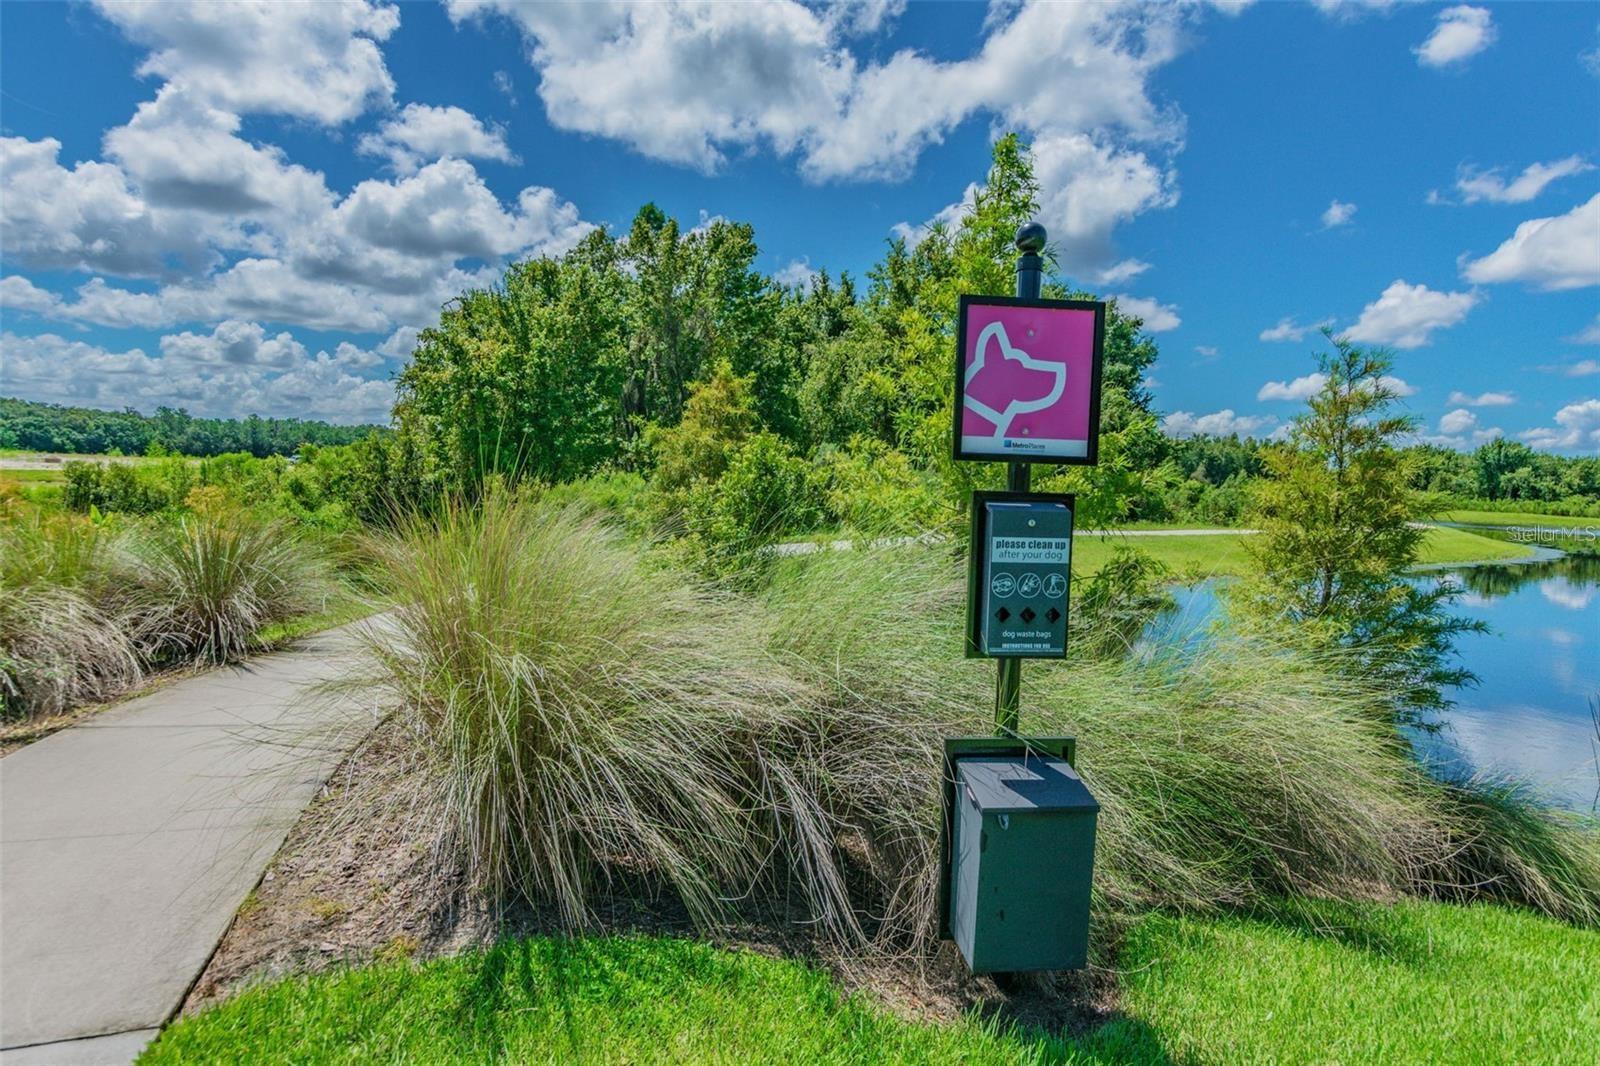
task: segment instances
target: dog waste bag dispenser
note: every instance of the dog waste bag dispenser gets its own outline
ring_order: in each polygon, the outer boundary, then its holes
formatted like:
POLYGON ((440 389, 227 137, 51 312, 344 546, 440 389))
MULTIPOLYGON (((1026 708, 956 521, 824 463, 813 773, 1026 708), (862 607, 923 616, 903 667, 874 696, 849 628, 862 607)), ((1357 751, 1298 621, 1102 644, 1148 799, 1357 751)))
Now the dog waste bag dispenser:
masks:
POLYGON ((970 599, 974 617, 969 620, 969 654, 996 657, 1062 658, 1066 651, 1073 509, 1073 497, 1056 494, 979 493, 974 498, 973 548, 969 556, 969 580, 975 593, 970 599))
POLYGON ((1065 759, 1034 755, 978 755, 955 759, 954 806, 951 820, 949 930, 972 973, 1015 972, 1080 968, 1086 964, 1092 868, 1098 805, 1065 759))

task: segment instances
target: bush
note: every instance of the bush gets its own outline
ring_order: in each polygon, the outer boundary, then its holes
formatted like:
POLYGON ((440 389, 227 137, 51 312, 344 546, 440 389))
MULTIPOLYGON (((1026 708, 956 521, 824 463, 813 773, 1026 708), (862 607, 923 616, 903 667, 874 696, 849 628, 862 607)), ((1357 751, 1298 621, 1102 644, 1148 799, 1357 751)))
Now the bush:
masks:
POLYGON ((119 613, 104 608, 108 546, 105 532, 87 521, 64 517, 45 519, 35 514, 0 523, 0 718, 29 717, 57 713, 78 703, 109 698, 138 681, 142 667, 119 613))
POLYGON ((244 512, 209 512, 133 531, 123 548, 121 563, 132 637, 144 656, 159 662, 222 663, 242 658, 251 648, 254 635, 262 627, 322 608, 329 590, 328 574, 319 554, 285 522, 258 519, 244 512))
POLYGON ((819 452, 819 464, 828 512, 845 528, 870 536, 918 535, 948 524, 953 516, 949 514, 936 477, 930 473, 917 471, 904 454, 876 439, 857 436, 844 448, 826 448, 819 452))
POLYGON ((1429 887, 1434 895, 1451 900, 1497 899, 1512 902, 1562 919, 1590 926, 1600 926, 1600 828, 1593 822, 1545 807, 1523 787, 1508 781, 1478 780, 1439 786, 1451 809, 1454 844, 1448 868, 1435 872, 1429 887))
MULTIPOLYGON (((458 507, 376 542, 399 625, 369 635, 385 688, 398 692, 446 855, 481 888, 554 906, 571 927, 589 923, 595 886, 641 870, 675 887, 697 919, 710 922, 737 900, 770 907, 798 897, 821 929, 848 942, 899 950, 933 941, 942 739, 992 732, 993 665, 961 659, 963 568, 944 551, 916 548, 779 558, 761 596, 694 582, 590 516, 493 495, 478 512, 458 507)), ((1464 839, 1497 849, 1508 829, 1487 823, 1467 834, 1461 804, 1409 760, 1384 713, 1384 699, 1337 653, 1318 657, 1253 639, 1213 637, 1029 668, 1022 717, 1028 734, 1080 736, 1080 770, 1103 804, 1095 881, 1102 920, 1153 906, 1204 910, 1294 895, 1383 900, 1408 891, 1464 892, 1469 885, 1555 913, 1577 894, 1595 890, 1592 868, 1519 851, 1552 891, 1532 892, 1533 875, 1495 885, 1462 859, 1464 839)), ((1074 640, 1126 645, 1125 613, 1150 575, 1141 569, 1075 619, 1074 640)))
POLYGON ((718 481, 698 481, 689 492, 685 520, 694 558, 711 573, 727 575, 755 565, 763 558, 761 550, 790 535, 804 534, 820 526, 823 515, 819 487, 812 467, 783 440, 769 433, 755 434, 734 452, 726 471, 718 481))
POLYGON ((65 487, 63 501, 68 509, 80 512, 94 510, 140 515, 150 514, 179 505, 196 482, 195 474, 187 460, 176 458, 153 462, 136 462, 91 463, 72 461, 63 465, 65 487))
POLYGON ((797 742, 808 737, 805 693, 766 658, 742 604, 651 565, 611 527, 574 509, 545 508, 494 490, 475 507, 449 503, 435 520, 412 519, 394 535, 371 540, 395 608, 393 627, 370 627, 366 635, 384 687, 399 694, 441 833, 440 850, 490 896, 519 895, 552 906, 570 928, 589 924, 594 883, 625 867, 642 865, 674 886, 697 919, 709 921, 780 862, 809 874, 801 882, 819 913, 848 928, 853 916, 842 898, 842 875, 797 742))

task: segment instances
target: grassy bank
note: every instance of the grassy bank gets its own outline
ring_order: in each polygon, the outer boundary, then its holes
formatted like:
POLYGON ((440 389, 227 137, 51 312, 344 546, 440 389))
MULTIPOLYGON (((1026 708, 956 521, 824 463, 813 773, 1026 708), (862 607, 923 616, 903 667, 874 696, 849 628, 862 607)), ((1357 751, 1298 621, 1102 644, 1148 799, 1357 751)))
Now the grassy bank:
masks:
POLYGON ((1060 1039, 969 1016, 950 1026, 905 1021, 860 997, 843 997, 825 975, 794 962, 687 941, 646 938, 535 939, 420 965, 397 961, 254 989, 170 1028, 140 1061, 145 1064, 250 1060, 307 1063, 488 1061, 543 1062, 1167 1062, 1593 1063, 1593 1035, 1600 1030, 1600 934, 1501 908, 1409 902, 1394 907, 1307 905, 1258 918, 1149 916, 1132 928, 1117 964, 1123 987, 1117 1011, 1084 1033, 1060 1039))
POLYGON ((1439 516, 1442 521, 1491 526, 1542 526, 1567 528, 1580 527, 1595 528, 1600 526, 1600 518, 1529 512, 1488 511, 1482 510, 1454 510, 1439 516))
MULTIPOLYGON (((1250 534, 1175 535, 1123 537, 1113 533, 1097 536, 1079 535, 1074 540, 1074 573, 1083 576, 1092 575, 1101 569, 1119 546, 1131 547, 1155 557, 1177 575, 1205 577, 1243 576, 1251 565, 1245 544, 1250 534)), ((1533 550, 1526 545, 1497 540, 1460 529, 1434 528, 1429 530, 1424 541, 1419 562, 1429 564, 1514 560, 1534 555, 1533 550)))

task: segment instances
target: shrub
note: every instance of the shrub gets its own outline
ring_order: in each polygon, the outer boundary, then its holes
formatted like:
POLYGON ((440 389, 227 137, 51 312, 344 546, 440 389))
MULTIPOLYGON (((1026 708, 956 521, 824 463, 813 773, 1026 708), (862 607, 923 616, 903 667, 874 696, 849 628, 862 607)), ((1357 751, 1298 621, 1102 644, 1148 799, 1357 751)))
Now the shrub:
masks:
POLYGON ((63 500, 68 509, 84 513, 93 509, 137 515, 150 514, 179 505, 195 483, 195 474, 186 460, 178 457, 155 462, 130 462, 91 463, 72 461, 63 465, 65 487, 63 500))
POLYGON ((476 507, 449 502, 434 520, 416 518, 371 542, 395 606, 393 626, 370 626, 366 635, 384 687, 399 694, 441 834, 440 852, 490 896, 520 895, 551 906, 571 928, 589 924, 594 884, 621 869, 643 867, 672 884, 698 920, 709 921, 780 866, 805 871, 799 881, 818 914, 841 929, 853 923, 825 812, 819 809, 800 744, 813 738, 806 694, 765 656, 746 603, 651 564, 613 528, 577 510, 541 507, 502 491, 491 491, 476 507))
POLYGON ((238 659, 249 651, 255 632, 264 626, 321 608, 328 590, 328 574, 319 552, 283 520, 259 520, 245 511, 188 515, 172 522, 142 527, 129 535, 120 563, 133 638, 145 656, 161 662, 221 663, 238 659))
POLYGON ((914 469, 906 456, 879 440, 857 436, 843 449, 824 449, 820 456, 820 469, 828 511, 846 528, 871 536, 920 534, 945 525, 951 518, 934 475, 914 469))
MULTIPOLYGON (((1071 663, 1031 663, 1024 677, 1022 719, 1027 734, 1079 736, 1080 772, 1102 803, 1095 881, 1102 914, 1155 905, 1197 908, 1242 903, 1285 892, 1308 891, 1349 897, 1401 891, 1445 848, 1437 812, 1426 796, 1408 787, 1414 775, 1371 710, 1373 695, 1334 668, 1252 642, 1213 640, 1156 648, 1138 657, 1075 658, 1071 663)), ((902 549, 890 552, 838 553, 788 561, 789 572, 774 577, 767 601, 777 615, 775 641, 840 703, 856 705, 861 716, 884 725, 861 776, 895 780, 920 796, 918 829, 927 841, 935 829, 940 737, 992 733, 993 665, 960 659, 964 583, 958 566, 934 550, 902 549)), ((920 868, 903 875, 919 889, 922 907, 904 916, 907 929, 926 930, 934 875, 930 843, 920 851, 920 868)), ((1079 617, 1070 642, 1098 641, 1079 617)), ((905 796, 899 801, 909 829, 912 806, 905 796)))
MULTIPOLYGON (((693 581, 594 517, 494 494, 476 511, 457 506, 375 541, 398 624, 368 634, 384 687, 400 694, 441 851, 482 889, 551 905, 571 927, 590 922, 594 889, 620 874, 644 872, 673 886, 699 921, 715 920, 736 900, 781 907, 792 889, 819 927, 849 942, 899 950, 933 939, 942 739, 992 732, 993 665, 961 659, 962 567, 944 551, 914 548, 777 559, 761 596, 693 581)), ((1509 829, 1486 824, 1469 832, 1459 803, 1408 759, 1384 712, 1385 702, 1338 653, 1318 657, 1258 640, 1214 635, 1126 654, 1126 611, 1150 575, 1140 570, 1075 619, 1074 641, 1100 642, 1108 653, 1028 669, 1022 718, 1028 733, 1079 735, 1081 772, 1103 804, 1096 882, 1101 919, 1153 906, 1208 909, 1294 895, 1383 900, 1413 890, 1459 893, 1483 881, 1462 858, 1464 840, 1498 849, 1509 829)), ((1522 850, 1529 873, 1481 889, 1553 912, 1594 885, 1592 867, 1522 850)))
POLYGON ((717 481, 700 481, 689 491, 685 521, 694 557, 709 573, 727 575, 755 565, 764 557, 760 550, 788 536, 806 533, 820 526, 823 514, 818 486, 812 467, 783 440, 767 432, 752 436, 735 452, 724 475, 717 481))
POLYGON ((1447 867, 1429 871, 1427 889, 1433 894, 1451 900, 1494 899, 1510 901, 1559 918, 1591 926, 1600 926, 1600 825, 1544 806, 1522 786, 1509 781, 1477 780, 1438 786, 1449 806, 1454 847, 1447 867))
POLYGON ((58 712, 77 703, 108 698, 140 679, 141 665, 119 614, 104 609, 107 535, 101 528, 79 519, 26 514, 0 524, 0 717, 30 717, 58 712))
POLYGON ((707 379, 693 386, 680 421, 672 426, 650 425, 645 439, 655 461, 653 483, 665 493, 681 492, 700 482, 715 482, 728 468, 736 451, 757 428, 752 377, 735 375, 727 362, 719 362, 707 379))
POLYGON ((41 583, 18 588, 0 586, 0 718, 29 717, 58 713, 80 703, 110 698, 138 681, 142 673, 136 651, 117 619, 107 616, 79 591, 41 583))

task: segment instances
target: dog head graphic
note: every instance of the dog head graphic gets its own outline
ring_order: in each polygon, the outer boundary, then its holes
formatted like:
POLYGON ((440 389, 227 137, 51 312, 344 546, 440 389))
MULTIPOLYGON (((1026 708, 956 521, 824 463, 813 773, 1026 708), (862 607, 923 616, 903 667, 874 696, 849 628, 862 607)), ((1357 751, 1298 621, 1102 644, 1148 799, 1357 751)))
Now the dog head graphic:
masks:
POLYGON ((965 372, 964 405, 966 409, 994 426, 993 436, 1000 439, 1006 436, 1012 421, 1016 416, 1045 409, 1056 403, 1063 394, 1066 383, 1066 366, 1062 363, 1036 359, 1010 343, 1003 323, 996 321, 986 326, 979 335, 973 358, 965 372))

